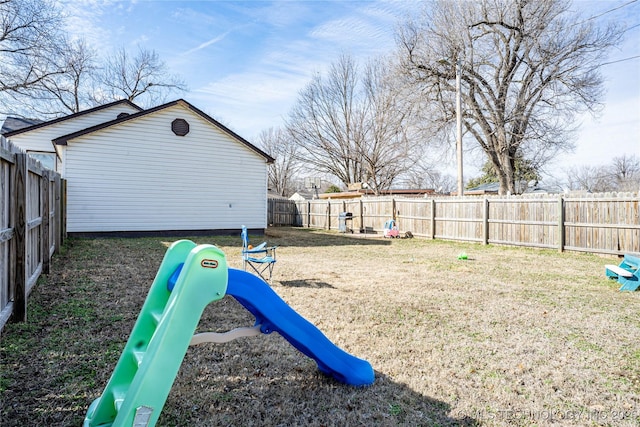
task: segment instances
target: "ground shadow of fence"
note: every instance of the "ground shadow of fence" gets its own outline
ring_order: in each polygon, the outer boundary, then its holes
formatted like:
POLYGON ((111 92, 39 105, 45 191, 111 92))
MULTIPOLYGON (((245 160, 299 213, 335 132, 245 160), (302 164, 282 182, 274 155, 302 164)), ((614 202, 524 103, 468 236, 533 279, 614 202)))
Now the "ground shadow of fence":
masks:
MULTIPOLYGON (((293 247, 345 246, 382 246, 391 244, 391 239, 384 239, 380 233, 366 235, 362 234, 340 233, 328 233, 306 228, 275 227, 268 229, 264 237, 271 244, 293 247)), ((255 241, 260 240, 256 236, 255 241)))

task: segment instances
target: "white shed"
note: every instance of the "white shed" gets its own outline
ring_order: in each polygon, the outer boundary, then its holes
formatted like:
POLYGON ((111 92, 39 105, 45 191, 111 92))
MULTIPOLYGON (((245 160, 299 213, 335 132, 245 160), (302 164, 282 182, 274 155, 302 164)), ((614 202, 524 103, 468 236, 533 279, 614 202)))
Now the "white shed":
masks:
POLYGON ((56 166, 56 157, 54 147, 51 142, 54 138, 115 119, 119 116, 137 113, 143 109, 127 100, 121 100, 48 121, 35 124, 4 133, 4 136, 14 144, 35 157, 48 167, 60 171, 59 165, 56 166))
POLYGON ((58 134, 52 141, 62 162, 61 172, 67 181, 67 230, 70 234, 83 235, 110 233, 139 234, 176 231, 180 233, 218 231, 238 231, 243 224, 252 229, 264 229, 267 225, 267 167, 274 159, 184 100, 178 100, 160 106, 132 114, 65 135, 58 134))

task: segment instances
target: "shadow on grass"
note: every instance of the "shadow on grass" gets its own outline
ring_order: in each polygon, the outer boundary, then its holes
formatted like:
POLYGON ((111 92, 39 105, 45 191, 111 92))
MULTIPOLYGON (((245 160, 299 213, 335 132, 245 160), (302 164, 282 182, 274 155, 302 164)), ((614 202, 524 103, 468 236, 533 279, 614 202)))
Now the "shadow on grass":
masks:
POLYGON ((304 288, 315 288, 319 289, 322 288, 337 289, 332 285, 325 282, 313 279, 302 279, 298 280, 294 280, 284 281, 277 282, 281 285, 285 287, 304 288))
MULTIPOLYGON (((122 251, 143 250, 154 251, 160 261, 164 252, 173 242, 183 239, 191 240, 198 244, 209 244, 234 248, 241 252, 242 242, 239 228, 238 231, 220 235, 216 234, 187 234, 182 235, 173 233, 169 236, 160 234, 154 237, 150 236, 142 238, 118 237, 109 237, 89 238, 75 237, 67 239, 66 244, 67 248, 81 245, 90 248, 86 256, 90 259, 101 248, 120 247, 122 251)), ((341 234, 334 231, 291 227, 270 227, 264 235, 253 234, 249 236, 250 243, 255 246, 265 241, 270 246, 293 247, 359 246, 386 246, 391 244, 391 240, 384 239, 381 234, 341 234)))
POLYGON ((309 247, 332 246, 383 246, 390 245, 391 241, 383 238, 381 234, 369 235, 371 234, 347 233, 343 234, 332 231, 303 228, 279 227, 272 227, 267 230, 265 236, 256 237, 255 240, 267 240, 269 244, 293 247, 309 247))
POLYGON ((294 350, 277 335, 272 335, 274 339, 250 340, 225 347, 210 347, 206 350, 190 351, 185 360, 159 420, 159 425, 184 426, 228 425, 235 426, 273 426, 277 425, 318 426, 400 426, 479 426, 480 422, 467 414, 453 415, 449 403, 424 395, 378 371, 373 385, 366 387, 355 387, 342 384, 320 373, 314 362, 294 350), (241 352, 242 358, 230 356, 241 352), (279 360, 275 362, 274 352, 279 360))

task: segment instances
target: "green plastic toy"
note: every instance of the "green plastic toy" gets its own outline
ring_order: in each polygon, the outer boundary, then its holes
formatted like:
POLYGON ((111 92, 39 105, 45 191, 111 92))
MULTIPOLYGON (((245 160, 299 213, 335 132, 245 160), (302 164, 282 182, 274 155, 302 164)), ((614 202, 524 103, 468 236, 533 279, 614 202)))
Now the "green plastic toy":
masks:
POLYGON ((174 243, 166 253, 133 330, 110 379, 102 395, 91 404, 84 421, 84 427, 110 426, 155 426, 187 350, 204 308, 213 301, 221 299, 225 295, 228 277, 228 270, 225 255, 220 249, 211 245, 196 246, 192 241, 182 240, 174 243), (167 287, 168 280, 182 262, 184 266, 172 292, 167 287))
POLYGON ((186 239, 173 244, 167 251, 140 313, 113 373, 101 396, 92 402, 88 409, 83 427, 151 427, 156 424, 187 350, 189 346, 207 342, 224 343, 238 338, 278 332, 301 352, 316 361, 321 372, 349 385, 362 386, 373 384, 375 377, 374 370, 368 362, 347 353, 328 340, 318 329, 287 305, 265 281, 245 271, 228 268, 224 253, 213 245, 198 245, 186 239), (224 333, 210 332, 194 334, 205 306, 223 297, 230 294, 257 318, 254 326, 237 328, 224 333))

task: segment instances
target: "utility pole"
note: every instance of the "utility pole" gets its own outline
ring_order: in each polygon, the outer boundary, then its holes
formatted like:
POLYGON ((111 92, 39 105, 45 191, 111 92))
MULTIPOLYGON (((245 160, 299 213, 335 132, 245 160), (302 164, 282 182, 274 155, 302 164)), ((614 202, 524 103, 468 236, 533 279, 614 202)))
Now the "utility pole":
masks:
POLYGON ((456 60, 456 138, 457 160, 457 194, 460 196, 464 196, 463 162, 462 139, 462 124, 461 101, 461 65, 460 60, 458 57, 456 60))

